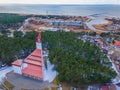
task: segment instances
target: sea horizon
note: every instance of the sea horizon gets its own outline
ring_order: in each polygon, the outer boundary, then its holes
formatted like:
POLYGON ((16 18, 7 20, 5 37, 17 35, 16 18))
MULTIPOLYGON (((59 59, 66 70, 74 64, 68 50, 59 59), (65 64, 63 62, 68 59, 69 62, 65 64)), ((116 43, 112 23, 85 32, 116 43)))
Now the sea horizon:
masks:
POLYGON ((44 15, 67 15, 82 16, 88 16, 96 14, 103 14, 101 15, 105 14, 103 15, 108 16, 120 17, 120 5, 118 4, 0 4, 0 13, 8 13, 23 14, 29 14, 44 15))

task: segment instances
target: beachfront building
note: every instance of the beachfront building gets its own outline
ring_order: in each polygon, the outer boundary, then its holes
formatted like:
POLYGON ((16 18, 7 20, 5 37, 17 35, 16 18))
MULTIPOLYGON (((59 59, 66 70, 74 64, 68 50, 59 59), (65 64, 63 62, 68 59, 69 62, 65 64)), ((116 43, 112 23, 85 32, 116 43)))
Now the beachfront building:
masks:
POLYGON ((27 20, 30 24, 41 25, 46 26, 59 27, 64 27, 62 26, 69 27, 67 26, 72 27, 76 27, 80 29, 86 29, 87 28, 85 22, 81 20, 73 20, 75 19, 71 20, 67 19, 66 20, 62 19, 48 19, 34 18, 29 18, 31 19, 27 20))
POLYGON ((50 23, 53 25, 59 26, 60 25, 74 25, 72 26, 76 25, 74 26, 79 26, 84 24, 84 22, 80 21, 70 21, 64 20, 66 21, 60 20, 54 20, 50 23))
POLYGON ((44 26, 39 28, 40 30, 53 31, 57 31, 62 29, 58 28, 52 27, 47 27, 44 26))
MULTIPOLYGON (((41 35, 39 32, 38 35, 36 39, 36 49, 27 57, 23 60, 17 60, 12 63, 12 65, 14 72, 15 73, 25 76, 26 76, 40 80, 47 81, 51 82, 55 78, 57 74, 55 73, 57 72, 52 70, 54 66, 55 65, 52 65, 48 60, 47 62, 47 66, 48 68, 46 69, 44 64, 43 57, 42 45, 41 44, 42 42, 41 35)), ((46 56, 45 54, 44 56, 46 56)))

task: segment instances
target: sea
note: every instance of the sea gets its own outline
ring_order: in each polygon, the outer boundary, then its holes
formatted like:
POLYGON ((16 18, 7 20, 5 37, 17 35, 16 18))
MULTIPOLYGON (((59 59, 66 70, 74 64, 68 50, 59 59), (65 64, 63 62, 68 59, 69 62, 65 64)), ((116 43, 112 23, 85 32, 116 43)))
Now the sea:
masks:
POLYGON ((67 15, 82 16, 98 15, 108 16, 117 17, 119 17, 120 19, 120 5, 113 5, 109 4, 111 5, 106 4, 100 5, 78 5, 80 4, 74 5, 66 5, 62 4, 64 5, 54 4, 0 4, 0 13, 11 13, 26 14, 31 14, 46 15, 67 15))

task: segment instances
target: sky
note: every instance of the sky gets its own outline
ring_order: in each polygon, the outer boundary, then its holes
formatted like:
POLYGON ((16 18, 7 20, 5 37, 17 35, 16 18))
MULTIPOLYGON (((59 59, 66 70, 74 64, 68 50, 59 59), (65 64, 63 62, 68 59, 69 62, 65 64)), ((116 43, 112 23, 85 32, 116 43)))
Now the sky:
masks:
POLYGON ((120 0, 0 0, 0 4, 120 4, 120 0))

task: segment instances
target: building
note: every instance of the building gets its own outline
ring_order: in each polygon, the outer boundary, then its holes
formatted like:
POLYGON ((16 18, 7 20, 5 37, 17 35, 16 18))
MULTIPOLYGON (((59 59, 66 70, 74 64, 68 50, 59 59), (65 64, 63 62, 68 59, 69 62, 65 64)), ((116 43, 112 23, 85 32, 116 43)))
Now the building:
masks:
POLYGON ((38 33, 38 35, 36 39, 36 49, 27 57, 23 60, 17 60, 12 63, 12 65, 14 72, 15 73, 30 77, 37 79, 43 80, 44 79, 43 75, 44 77, 43 72, 43 65, 44 65, 43 61, 42 50, 42 46, 41 45, 42 41, 40 33, 38 33))
POLYGON ((114 45, 116 46, 120 46, 120 41, 116 40, 114 40, 114 45))
POLYGON ((105 84, 107 85, 102 85, 100 88, 100 90, 120 90, 118 89, 117 89, 115 84, 105 84))
POLYGON ((21 75, 30 77, 36 79, 46 81, 52 82, 58 74, 55 70, 53 70, 54 65, 50 63, 50 62, 48 59, 46 63, 47 67, 46 69, 46 66, 44 64, 43 56, 44 57, 48 56, 48 53, 44 51, 43 53, 42 46, 42 40, 41 35, 39 32, 38 35, 36 39, 36 49, 27 57, 23 60, 20 59, 13 62, 12 65, 14 73, 16 73, 21 75))

